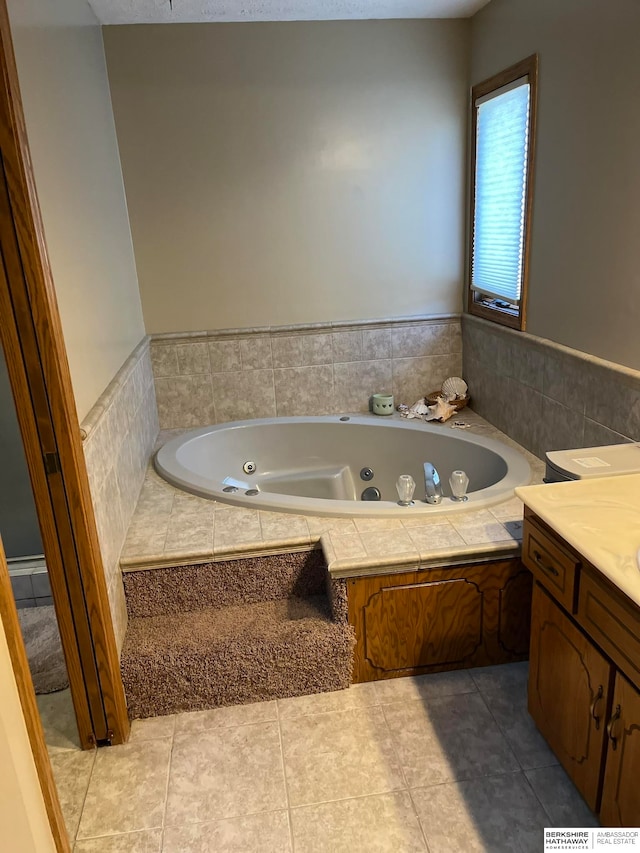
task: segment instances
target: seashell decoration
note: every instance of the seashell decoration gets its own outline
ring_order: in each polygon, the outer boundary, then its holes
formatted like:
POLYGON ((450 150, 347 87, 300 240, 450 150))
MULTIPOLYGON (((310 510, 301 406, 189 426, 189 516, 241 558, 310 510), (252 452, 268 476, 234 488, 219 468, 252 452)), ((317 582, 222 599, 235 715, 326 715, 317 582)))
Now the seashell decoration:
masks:
POLYGON ((437 420, 443 422, 452 416, 456 412, 456 408, 449 403, 444 397, 441 396, 437 398, 436 403, 428 408, 428 413, 424 415, 424 419, 427 421, 437 420))
POLYGON ((467 396, 468 386, 461 377, 449 377, 443 382, 441 387, 443 399, 447 402, 450 402, 454 400, 463 399, 467 396))
POLYGON ((429 411, 429 406, 425 402, 424 398, 421 398, 411 406, 406 413, 402 413, 406 418, 410 419, 418 417, 424 417, 429 411))

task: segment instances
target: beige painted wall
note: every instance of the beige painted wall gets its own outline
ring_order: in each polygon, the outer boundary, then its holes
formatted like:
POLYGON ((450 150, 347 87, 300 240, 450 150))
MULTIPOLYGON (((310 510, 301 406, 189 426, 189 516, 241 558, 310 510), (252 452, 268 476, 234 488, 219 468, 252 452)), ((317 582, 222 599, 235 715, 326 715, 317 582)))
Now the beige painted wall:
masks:
POLYGON ((101 31, 86 0, 8 0, 8 4, 31 153, 79 416, 83 418, 144 334, 139 293, 107 77, 101 31))
POLYGON ((134 26, 104 28, 105 47, 147 331, 151 333, 454 312, 461 310, 464 232, 464 171, 469 24, 467 20, 134 26))
POLYGON ((0 728, 0 826, 2 830, 1 848, 22 853, 47 853, 55 849, 34 762, 14 676, 3 626, 0 620, 0 728))
POLYGON ((640 4, 633 0, 494 0, 472 20, 472 80, 474 84, 537 50, 540 60, 539 116, 530 284, 528 332, 634 368, 640 368, 640 268, 638 264, 638 236, 640 232, 640 168, 638 164, 640 68, 640 4))

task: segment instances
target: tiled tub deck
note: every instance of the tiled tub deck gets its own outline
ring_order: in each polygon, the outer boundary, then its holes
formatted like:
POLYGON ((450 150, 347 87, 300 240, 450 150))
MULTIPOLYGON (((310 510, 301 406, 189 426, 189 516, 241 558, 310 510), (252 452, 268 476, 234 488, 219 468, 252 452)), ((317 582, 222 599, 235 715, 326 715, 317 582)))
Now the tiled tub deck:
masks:
MULTIPOLYGON (((453 564, 472 559, 496 559, 512 554, 519 549, 522 531, 522 503, 514 497, 485 509, 451 514, 437 514, 432 518, 341 518, 274 513, 228 505, 191 495, 173 487, 158 476, 150 463, 121 555, 120 564, 123 572, 161 567, 196 564, 209 561, 303 551, 321 546, 331 575, 340 578, 380 573, 408 571, 422 567, 453 564)), ((532 482, 542 482, 544 463, 467 408, 459 418, 471 425, 468 432, 498 439, 522 452, 532 466, 532 482)), ((166 431, 160 434, 159 445, 175 435, 177 431, 166 431)), ((452 429, 449 421, 440 427, 444 430, 452 429)))

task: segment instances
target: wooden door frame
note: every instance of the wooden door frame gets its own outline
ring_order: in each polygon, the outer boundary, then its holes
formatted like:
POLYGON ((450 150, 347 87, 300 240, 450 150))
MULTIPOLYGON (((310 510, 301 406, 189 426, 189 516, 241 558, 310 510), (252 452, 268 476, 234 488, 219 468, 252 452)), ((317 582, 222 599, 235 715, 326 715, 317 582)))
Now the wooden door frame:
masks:
POLYGON ((45 807, 57 853, 70 853, 71 849, 53 775, 51 764, 46 747, 44 735, 19 623, 3 548, 0 536, 0 619, 6 638, 26 727, 45 807))
MULTIPOLYGON (((126 704, 74 397, 29 152, 6 0, 0 0, 0 318, 0 342, 3 346, 31 480, 68 672, 82 748, 126 741, 129 731, 126 704)), ((17 680, 25 675, 18 671, 17 680)))

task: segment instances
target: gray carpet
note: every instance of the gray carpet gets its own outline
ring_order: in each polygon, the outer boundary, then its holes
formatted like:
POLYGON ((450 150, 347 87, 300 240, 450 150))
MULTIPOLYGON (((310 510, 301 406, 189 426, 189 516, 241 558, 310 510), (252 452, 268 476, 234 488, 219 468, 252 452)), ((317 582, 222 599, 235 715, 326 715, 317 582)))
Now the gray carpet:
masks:
POLYGON ((68 687, 67 669, 65 664, 55 611, 53 606, 25 608, 18 611, 19 619, 36 694, 52 693, 68 687))

